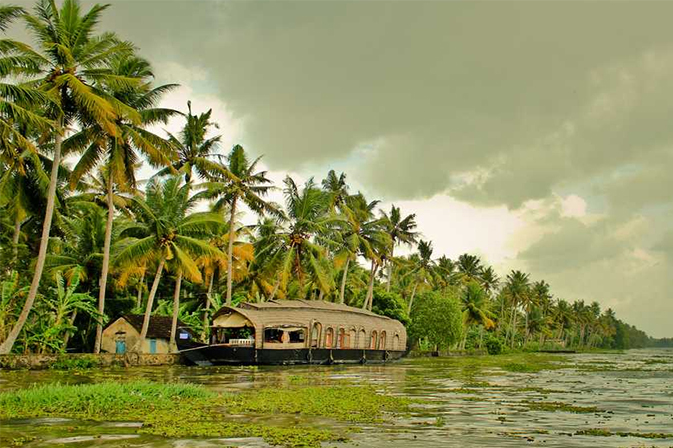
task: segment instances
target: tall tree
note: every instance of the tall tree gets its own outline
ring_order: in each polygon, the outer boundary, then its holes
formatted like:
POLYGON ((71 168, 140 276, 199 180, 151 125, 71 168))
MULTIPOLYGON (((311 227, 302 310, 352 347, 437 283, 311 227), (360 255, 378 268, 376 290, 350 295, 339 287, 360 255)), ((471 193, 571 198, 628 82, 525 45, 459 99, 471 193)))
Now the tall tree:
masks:
POLYGON ((116 125, 117 118, 126 112, 120 105, 109 101, 97 86, 104 85, 134 86, 136 81, 114 75, 109 67, 110 61, 122 54, 128 54, 134 50, 129 43, 121 41, 112 33, 94 34, 102 12, 108 7, 96 4, 83 15, 77 0, 64 0, 60 11, 53 0, 39 0, 33 14, 22 15, 37 44, 37 50, 23 43, 4 41, 2 54, 21 57, 34 68, 37 76, 32 84, 48 94, 53 101, 46 107, 47 115, 54 123, 52 167, 39 249, 30 290, 19 318, 7 338, 0 346, 0 354, 9 352, 25 323, 34 303, 42 277, 56 199, 56 187, 61 158, 62 143, 67 128, 76 120, 86 125, 97 122, 109 135, 117 136, 118 132, 116 125))
POLYGON ((260 215, 267 213, 282 216, 281 212, 276 205, 262 198, 272 189, 271 180, 267 178, 267 171, 257 171, 257 166, 261 156, 250 162, 242 146, 236 144, 228 155, 225 164, 220 167, 219 173, 215 176, 219 181, 202 184, 206 189, 200 197, 213 198, 220 198, 215 207, 220 208, 226 204, 229 208, 229 232, 227 252, 227 285, 226 304, 230 306, 232 302, 233 278, 232 272, 233 266, 232 260, 235 235, 235 219, 237 208, 241 203, 246 205, 251 210, 260 215))
MULTIPOLYGON (((386 253, 391 246, 391 240, 384 226, 386 221, 382 218, 375 218, 374 211, 380 201, 367 201, 361 192, 357 194, 346 197, 341 207, 343 220, 337 230, 343 243, 340 251, 345 254, 346 260, 342 276, 339 297, 339 303, 344 303, 346 280, 349 264, 358 254, 371 261, 373 265, 380 264, 382 259, 380 254, 386 253)), ((375 271, 372 271, 365 303, 370 309, 373 301, 373 286, 375 271)))
POLYGON ((482 281, 483 266, 479 257, 474 255, 464 254, 458 257, 457 268, 463 284, 466 284, 473 281, 480 282, 482 281))
POLYGON ((410 298, 408 304, 408 312, 411 313, 413 302, 419 286, 424 287, 432 284, 434 277, 434 271, 436 267, 436 263, 432 259, 433 250, 432 243, 428 241, 420 240, 418 244, 418 252, 416 257, 409 258, 413 264, 412 271, 407 275, 410 275, 413 282, 413 286, 410 298))
POLYGON ((529 275, 518 270, 513 270, 507 277, 504 289, 505 296, 507 297, 511 305, 510 343, 512 347, 514 346, 517 329, 517 320, 518 312, 517 310, 521 303, 525 302, 530 294, 530 284, 529 275))
POLYGON ((169 140, 177 153, 177 157, 171 166, 160 171, 157 175, 168 175, 177 171, 183 175, 186 183, 192 185, 194 173, 204 179, 210 179, 214 173, 221 173, 222 167, 218 161, 221 156, 217 153, 221 140, 221 135, 208 136, 212 129, 219 129, 218 123, 211 121, 212 109, 198 115, 192 114, 191 101, 188 101, 188 113, 186 117, 186 122, 178 136, 169 134, 169 140))
POLYGON ((115 264, 121 266, 138 266, 150 264, 156 265, 156 272, 147 302, 139 340, 134 350, 141 351, 147 332, 155 297, 164 268, 168 266, 176 276, 176 289, 179 290, 182 276, 194 282, 201 282, 202 278, 200 270, 195 260, 198 256, 222 256, 222 252, 212 246, 205 240, 215 233, 223 224, 221 215, 213 213, 189 213, 196 203, 196 199, 189 196, 189 187, 181 183, 181 178, 176 176, 169 178, 162 182, 155 178, 148 184, 144 197, 137 197, 134 202, 136 222, 126 224, 125 233, 130 236, 119 240, 119 248, 115 257, 115 264))
POLYGON ((467 329, 472 325, 481 325, 487 330, 494 327, 495 323, 491 318, 491 314, 488 308, 488 297, 486 292, 482 286, 473 281, 467 284, 461 296, 464 328, 464 334, 461 346, 464 350, 467 337, 467 329))
MULTIPOLYGON (((103 316, 109 267, 112 228, 115 209, 115 190, 122 192, 135 192, 137 182, 135 172, 139 164, 141 155, 155 168, 169 165, 173 156, 173 150, 168 141, 146 129, 157 124, 166 124, 169 118, 179 112, 173 110, 156 107, 162 95, 177 86, 173 84, 152 87, 151 82, 154 76, 148 61, 133 55, 124 54, 112 59, 109 65, 109 69, 114 77, 137 80, 137 84, 132 85, 109 83, 100 86, 106 98, 127 112, 116 119, 116 133, 112 136, 97 121, 85 127, 64 141, 63 146, 65 155, 72 151, 83 152, 71 175, 71 187, 75 186, 84 174, 91 172, 102 159, 104 161, 103 176, 106 182, 106 196, 107 216, 101 274, 99 282, 98 313, 103 316)), ((100 353, 103 326, 97 324, 94 353, 100 353)))
POLYGON ((388 273, 387 277, 386 291, 390 292, 393 271, 394 253, 395 245, 402 244, 410 245, 416 243, 418 237, 418 233, 414 231, 417 225, 415 219, 415 214, 408 215, 403 218, 399 207, 392 206, 389 214, 382 212, 385 222, 385 227, 392 241, 388 262, 388 273))
POLYGON ((327 255, 326 247, 334 247, 338 245, 338 241, 332 239, 334 227, 343 223, 342 218, 329 212, 329 202, 326 197, 326 193, 317 187, 313 179, 309 179, 300 190, 292 178, 288 176, 284 179, 285 187, 283 191, 285 197, 287 217, 286 229, 282 232, 284 239, 284 249, 280 253, 280 286, 286 290, 291 276, 297 279, 300 287, 304 287, 307 275, 311 277, 320 290, 325 294, 333 288, 333 279, 324 262, 327 255))
POLYGON ((324 191, 328 194, 329 206, 330 211, 334 212, 337 210, 341 210, 346 205, 346 201, 349 195, 348 191, 349 188, 346 182, 346 174, 342 173, 337 176, 334 170, 330 170, 326 178, 322 180, 322 186, 324 191))

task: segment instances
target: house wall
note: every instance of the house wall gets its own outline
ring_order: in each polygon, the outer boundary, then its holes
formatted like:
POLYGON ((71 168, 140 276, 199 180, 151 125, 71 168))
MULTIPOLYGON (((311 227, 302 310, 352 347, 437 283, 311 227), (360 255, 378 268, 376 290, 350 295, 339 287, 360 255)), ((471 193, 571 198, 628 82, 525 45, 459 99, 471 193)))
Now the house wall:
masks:
MULTIPOLYGON (((128 323, 124 318, 119 318, 103 330, 101 348, 102 352, 112 353, 116 353, 116 342, 118 337, 117 332, 125 332, 124 338, 127 352, 133 349, 137 343, 140 335, 133 326, 128 323)), ((156 354, 165 354, 170 352, 170 345, 168 339, 156 339, 156 354)), ((146 338, 140 353, 150 353, 150 338, 146 338)))

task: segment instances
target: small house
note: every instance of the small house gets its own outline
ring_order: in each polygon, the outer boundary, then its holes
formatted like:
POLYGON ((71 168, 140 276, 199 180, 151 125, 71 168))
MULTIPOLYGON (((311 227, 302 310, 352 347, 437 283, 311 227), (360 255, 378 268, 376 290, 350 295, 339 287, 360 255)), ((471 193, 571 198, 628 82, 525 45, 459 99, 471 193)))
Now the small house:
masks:
MULTIPOLYGON (((101 348, 103 352, 122 354, 133 349, 137 343, 141 333, 144 317, 143 315, 124 315, 107 326, 103 331, 101 348)), ((141 353, 156 354, 171 353, 171 345, 170 337, 172 322, 172 318, 165 316, 151 316, 145 341, 140 351, 141 353)), ((178 321, 178 329, 177 334, 181 337, 192 338, 191 333, 187 330, 182 322, 178 321)))

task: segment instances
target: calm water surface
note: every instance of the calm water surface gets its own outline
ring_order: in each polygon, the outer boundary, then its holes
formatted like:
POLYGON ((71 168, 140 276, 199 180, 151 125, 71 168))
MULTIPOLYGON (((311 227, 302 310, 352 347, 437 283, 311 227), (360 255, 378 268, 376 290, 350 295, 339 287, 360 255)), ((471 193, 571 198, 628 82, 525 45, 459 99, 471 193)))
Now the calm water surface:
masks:
MULTIPOLYGON (((496 367, 480 368, 478 358, 466 359, 409 359, 386 366, 287 367, 172 367, 99 370, 81 374, 45 371, 19 372, 0 372, 0 391, 26 387, 32 384, 49 382, 74 383, 96 382, 105 379, 145 379, 159 381, 185 381, 202 384, 215 391, 232 391, 257 387, 282 386, 298 376, 308 376, 321 383, 337 383, 347 379, 356 383, 377 385, 391 393, 420 400, 409 417, 388 419, 384 424, 360 426, 361 432, 353 434, 351 443, 330 443, 325 446, 396 447, 535 446, 558 447, 673 447, 673 439, 650 439, 617 436, 603 437, 572 435, 583 429, 601 428, 614 432, 673 433, 673 350, 633 350, 620 354, 597 354, 565 355, 566 368, 535 373, 511 373, 496 367), (530 404, 539 402, 598 408, 597 412, 583 413, 530 409, 530 404)), ((233 440, 181 440, 135 435, 131 423, 92 423, 46 419, 36 419, 28 421, 0 421, 0 437, 39 436, 25 447, 83 446, 165 448, 241 446, 246 447, 266 447, 266 443, 257 439, 233 440), (68 434, 49 429, 71 424, 77 427, 68 434)), ((343 424, 325 419, 279 416, 274 418, 281 423, 339 427, 343 424)))

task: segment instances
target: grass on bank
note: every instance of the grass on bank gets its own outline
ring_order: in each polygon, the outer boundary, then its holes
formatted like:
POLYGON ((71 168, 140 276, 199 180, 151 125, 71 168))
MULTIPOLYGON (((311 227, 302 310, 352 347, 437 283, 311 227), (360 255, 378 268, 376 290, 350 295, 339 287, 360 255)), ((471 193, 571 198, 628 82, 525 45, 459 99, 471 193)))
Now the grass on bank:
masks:
POLYGON ((292 447, 318 447, 322 442, 344 440, 345 434, 310 427, 234 421, 227 417, 233 415, 298 415, 324 417, 350 423, 379 421, 385 413, 408 412, 409 401, 403 398, 379 394, 373 387, 345 385, 324 387, 319 386, 257 389, 236 394, 216 394, 198 385, 188 384, 164 384, 144 382, 125 383, 105 382, 96 384, 71 385, 49 384, 22 390, 0 393, 0 419, 55 417, 103 421, 140 421, 144 425, 137 432, 168 437, 261 437, 270 444, 292 447))

